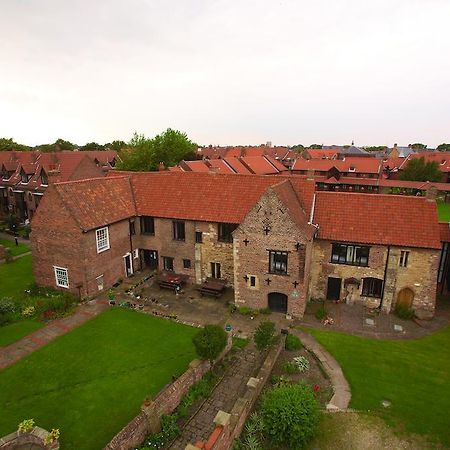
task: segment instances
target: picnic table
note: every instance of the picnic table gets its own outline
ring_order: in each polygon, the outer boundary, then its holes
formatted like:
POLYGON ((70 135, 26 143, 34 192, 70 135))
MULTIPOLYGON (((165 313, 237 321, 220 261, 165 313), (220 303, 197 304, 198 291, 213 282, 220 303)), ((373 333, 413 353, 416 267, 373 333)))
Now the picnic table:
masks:
POLYGON ((158 283, 159 286, 162 290, 163 288, 170 289, 176 291, 177 289, 180 290, 184 280, 182 276, 174 273, 163 273, 159 276, 158 283))
POLYGON ((225 280, 215 279, 207 279, 201 286, 196 289, 200 292, 201 296, 205 295, 209 295, 217 297, 221 296, 226 286, 226 282, 225 280))

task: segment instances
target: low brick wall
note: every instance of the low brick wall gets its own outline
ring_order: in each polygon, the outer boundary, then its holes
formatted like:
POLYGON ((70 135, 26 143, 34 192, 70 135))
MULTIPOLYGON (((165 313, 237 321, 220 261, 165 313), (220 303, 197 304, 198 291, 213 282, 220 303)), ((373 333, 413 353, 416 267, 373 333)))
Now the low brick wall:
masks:
MULTIPOLYGON (((116 435, 103 450, 128 450, 137 447, 144 441, 146 436, 151 433, 156 433, 160 431, 160 418, 164 415, 169 415, 177 408, 182 398, 193 384, 197 382, 211 369, 211 365, 209 361, 201 361, 197 359, 191 362, 188 369, 178 378, 175 381, 164 388, 149 405, 143 405, 141 412, 116 435)), ((231 336, 230 336, 226 347, 216 362, 221 360, 231 348, 232 344, 231 336)))
POLYGON ((199 442, 194 445, 189 445, 186 449, 223 450, 227 450, 232 448, 234 439, 239 436, 246 421, 254 405, 271 373, 281 351, 284 347, 285 343, 285 338, 284 335, 277 346, 273 347, 269 352, 256 378, 251 378, 250 377, 245 394, 236 401, 230 413, 219 411, 214 421, 217 426, 206 442, 199 442))
POLYGON ((60 450, 59 441, 57 440, 50 444, 46 445, 44 444, 45 439, 49 434, 49 432, 42 428, 36 426, 29 432, 14 432, 0 439, 0 450, 7 450, 36 448, 40 448, 48 450, 60 450))

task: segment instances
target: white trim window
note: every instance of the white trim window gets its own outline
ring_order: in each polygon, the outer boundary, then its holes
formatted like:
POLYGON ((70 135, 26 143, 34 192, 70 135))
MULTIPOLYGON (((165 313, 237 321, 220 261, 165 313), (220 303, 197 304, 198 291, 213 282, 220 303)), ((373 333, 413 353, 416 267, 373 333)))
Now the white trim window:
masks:
POLYGON ((57 287, 69 288, 69 286, 68 269, 62 267, 54 266, 55 279, 57 287))
POLYGON ((96 237, 97 253, 100 253, 109 249, 110 248, 108 227, 104 227, 96 230, 96 237))

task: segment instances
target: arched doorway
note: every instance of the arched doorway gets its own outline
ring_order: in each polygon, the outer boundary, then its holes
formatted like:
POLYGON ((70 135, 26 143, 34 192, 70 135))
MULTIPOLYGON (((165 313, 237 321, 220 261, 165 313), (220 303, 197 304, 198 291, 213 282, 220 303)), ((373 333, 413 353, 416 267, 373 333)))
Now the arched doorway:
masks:
POLYGON ((397 299, 397 305, 403 306, 407 308, 411 308, 413 303, 414 297, 414 292, 409 288, 403 288, 398 292, 397 299))
POLYGON ((288 299, 287 295, 283 294, 284 293, 272 292, 274 293, 269 293, 268 298, 268 306, 270 310, 276 312, 287 313, 288 299))

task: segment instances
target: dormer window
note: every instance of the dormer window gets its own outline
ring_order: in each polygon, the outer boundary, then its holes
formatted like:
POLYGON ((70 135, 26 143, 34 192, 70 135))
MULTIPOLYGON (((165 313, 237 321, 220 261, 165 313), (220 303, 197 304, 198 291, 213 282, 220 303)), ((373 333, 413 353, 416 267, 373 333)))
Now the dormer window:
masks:
POLYGON ((24 170, 22 169, 20 173, 21 181, 21 183, 26 184, 28 183, 31 177, 31 176, 26 174, 24 170))
POLYGON ((48 184, 48 178, 44 170, 42 170, 40 176, 41 180, 41 184, 45 186, 49 185, 48 184))
POLYGON ((349 172, 355 172, 355 167, 349 167, 349 172))

